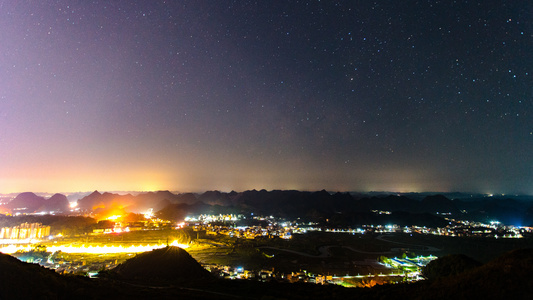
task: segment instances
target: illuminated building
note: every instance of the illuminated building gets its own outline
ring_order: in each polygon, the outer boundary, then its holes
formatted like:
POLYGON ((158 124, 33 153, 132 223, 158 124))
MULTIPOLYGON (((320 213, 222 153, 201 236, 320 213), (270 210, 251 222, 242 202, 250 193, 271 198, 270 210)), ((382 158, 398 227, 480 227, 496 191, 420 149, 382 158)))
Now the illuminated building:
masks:
POLYGON ((44 226, 40 223, 24 223, 17 226, 11 227, 7 227, 1 228, 0 233, 0 239, 36 239, 45 237, 50 235, 50 226, 44 226))

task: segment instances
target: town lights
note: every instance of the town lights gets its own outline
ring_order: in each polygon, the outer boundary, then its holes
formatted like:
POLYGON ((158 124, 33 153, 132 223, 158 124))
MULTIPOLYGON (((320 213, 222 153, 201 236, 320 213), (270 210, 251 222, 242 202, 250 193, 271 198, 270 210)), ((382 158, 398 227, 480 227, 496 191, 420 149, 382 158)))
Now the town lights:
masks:
POLYGON ((121 218, 123 216, 121 215, 113 215, 108 217, 105 219, 115 221, 121 218))

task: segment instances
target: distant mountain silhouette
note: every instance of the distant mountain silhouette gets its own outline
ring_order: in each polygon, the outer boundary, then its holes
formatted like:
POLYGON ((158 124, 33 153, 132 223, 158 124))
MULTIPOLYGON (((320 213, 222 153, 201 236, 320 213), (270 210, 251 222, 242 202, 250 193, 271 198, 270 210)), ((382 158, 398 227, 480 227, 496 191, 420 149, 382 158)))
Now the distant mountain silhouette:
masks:
POLYGON ((45 198, 38 196, 31 192, 25 192, 18 195, 11 201, 5 206, 13 211, 13 212, 30 213, 36 212, 45 202, 45 198))
POLYGON ((155 214, 158 218, 166 220, 183 220, 191 210, 190 211, 189 205, 184 203, 180 204, 172 204, 170 203, 160 210, 155 214))
POLYGON ((94 192, 82 198, 77 201, 78 205, 79 208, 83 210, 92 210, 100 200, 99 199, 102 195, 101 193, 96 190, 94 192))
MULTIPOLYGON (((533 202, 531 197, 488 197, 481 195, 469 198, 462 195, 460 199, 451 200, 446 196, 439 194, 434 195, 427 193, 420 194, 412 193, 397 195, 382 193, 359 194, 351 193, 331 193, 324 190, 313 192, 289 190, 251 190, 238 193, 234 191, 228 193, 217 191, 207 191, 201 194, 186 193, 177 194, 167 191, 148 192, 135 195, 94 192, 78 200, 78 206, 82 211, 103 214, 112 211, 143 213, 150 208, 160 216, 175 221, 189 214, 252 214, 270 215, 287 218, 303 218, 315 221, 330 219, 337 219, 339 226, 352 226, 366 220, 383 220, 383 217, 369 216, 374 211, 403 212, 420 217, 425 214, 450 213, 452 218, 484 222, 496 220, 504 224, 524 226, 533 225, 533 202)), ((68 211, 68 202, 62 194, 56 194, 47 200, 32 193, 22 193, 2 208, 17 212, 30 213, 41 211, 68 211)), ((425 219, 435 224, 435 218, 425 219)))
POLYGON ((183 193, 185 194, 174 195, 176 196, 172 199, 171 199, 173 203, 186 203, 190 204, 193 203, 197 201, 196 195, 192 193, 183 193))
POLYGON ((163 200, 168 203, 187 203, 191 204, 197 201, 194 194, 181 194, 177 195, 168 191, 164 191, 141 193, 135 196, 130 194, 123 195, 110 193, 99 193, 98 191, 94 191, 93 193, 78 200, 78 207, 83 211, 92 211, 96 213, 114 208, 120 208, 130 212, 138 213, 142 213, 151 208, 156 208, 160 209, 166 205, 161 206, 160 204, 163 200))
POLYGON ((206 192, 202 194, 198 197, 198 201, 200 201, 207 204, 214 205, 227 205, 231 203, 231 198, 230 194, 219 192, 221 191, 206 191, 206 192))
POLYGON ((124 279, 148 282, 162 282, 179 281, 179 282, 203 279, 211 277, 210 273, 206 270, 185 250, 181 248, 173 246, 166 247, 139 254, 136 256, 119 265, 109 273, 115 274, 124 279))
POLYGON ((433 195, 431 196, 426 196, 421 202, 421 208, 422 212, 431 213, 438 213, 436 212, 445 213, 450 213, 454 216, 460 215, 460 211, 457 207, 452 200, 449 199, 442 195, 433 195))
POLYGON ((397 211, 416 212, 420 212, 420 202, 416 200, 411 199, 404 196, 389 195, 384 197, 373 197, 368 199, 364 199, 361 201, 365 202, 368 207, 373 210, 390 211, 397 211))
POLYGON ((533 216, 528 211, 528 209, 533 208, 533 204, 530 199, 517 200, 522 197, 517 197, 517 199, 506 197, 480 197, 469 199, 453 200, 454 205, 460 210, 463 210, 467 212, 464 216, 465 219, 483 222, 487 223, 494 220, 499 221, 504 224, 520 226, 529 226, 533 225, 533 216))
POLYGON ((65 195, 56 193, 51 197, 44 202, 43 206, 42 206, 37 210, 48 212, 52 211, 57 212, 68 212, 70 208, 68 199, 65 195))
POLYGON ((48 199, 46 199, 31 192, 26 192, 20 194, 14 199, 5 206, 8 208, 14 213, 18 212, 23 213, 48 212, 52 211, 57 212, 69 212, 69 202, 66 196, 62 194, 55 194, 48 199))

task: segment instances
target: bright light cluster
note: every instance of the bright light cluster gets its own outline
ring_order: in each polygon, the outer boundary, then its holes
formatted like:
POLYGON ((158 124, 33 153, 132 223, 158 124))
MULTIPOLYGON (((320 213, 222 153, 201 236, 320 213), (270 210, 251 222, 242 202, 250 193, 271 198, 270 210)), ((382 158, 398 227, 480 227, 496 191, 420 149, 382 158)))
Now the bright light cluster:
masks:
POLYGON ((187 216, 184 221, 187 222, 193 222, 200 221, 205 224, 216 221, 236 221, 240 220, 240 219, 238 215, 230 214, 221 215, 223 214, 215 215, 207 215, 201 214, 200 216, 194 217, 187 216))
POLYGON ((147 219, 152 219, 154 217, 153 208, 151 208, 144 213, 143 214, 146 220, 147 219))
MULTIPOLYGON (((85 245, 77 246, 69 245, 55 246, 51 246, 47 247, 47 252, 52 252, 61 251, 65 253, 80 253, 103 254, 130 253, 136 253, 145 252, 166 247, 166 244, 160 244, 158 245, 149 245, 129 246, 125 247, 121 245, 115 246, 116 245, 106 246, 108 245, 101 246, 85 245)), ((33 249, 33 245, 20 246, 14 245, 10 245, 5 247, 0 248, 0 252, 8 254, 11 254, 21 250, 24 251, 29 251, 33 249)), ((168 245, 171 246, 176 246, 182 248, 187 248, 190 246, 186 244, 180 244, 177 240, 168 245)))
POLYGON ((121 218, 123 216, 121 215, 113 215, 108 217, 105 219, 115 221, 121 218))

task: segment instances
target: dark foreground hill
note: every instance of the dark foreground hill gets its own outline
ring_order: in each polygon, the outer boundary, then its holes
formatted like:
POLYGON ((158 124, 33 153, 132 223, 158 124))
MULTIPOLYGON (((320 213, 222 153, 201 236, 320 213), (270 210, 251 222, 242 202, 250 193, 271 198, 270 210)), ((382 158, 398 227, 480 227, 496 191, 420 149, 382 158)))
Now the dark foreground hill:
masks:
POLYGON ((14 257, 0 253, 0 299, 12 299, 15 295, 20 299, 25 298, 30 299, 34 296, 41 295, 43 299, 54 299, 58 294, 65 293, 67 288, 65 279, 54 272, 34 264, 23 263, 14 257))
POLYGON ((119 278, 138 281, 156 283, 183 282, 200 280, 209 278, 212 275, 200 265, 188 252, 181 248, 173 246, 167 246, 167 247, 153 250, 149 252, 142 253, 128 260, 109 272, 109 275, 119 278))
POLYGON ((146 284, 133 284, 119 280, 105 279, 90 279, 86 277, 66 275, 60 275, 53 271, 35 264, 22 262, 12 256, 0 253, 0 300, 35 299, 55 299, 59 300, 76 299, 111 299, 115 300, 148 299, 234 299, 233 296, 218 292, 210 292, 205 288, 193 288, 172 286, 163 288, 146 284))
MULTIPOLYGON (((243 280, 228 281, 219 279, 207 279, 202 273, 197 277, 191 275, 189 282, 171 283, 156 285, 148 281, 138 281, 134 283, 115 278, 91 279, 80 277, 59 275, 54 272, 35 265, 24 263, 8 255, 0 254, 0 299, 160 299, 507 299, 529 299, 533 291, 533 248, 509 252, 494 260, 478 267, 472 266, 461 272, 454 272, 447 276, 437 276, 435 280, 430 280, 409 284, 385 285, 372 288, 345 288, 333 285, 325 286, 310 284, 295 284, 271 282, 266 283, 243 280)), ((173 248, 137 256, 136 262, 125 263, 117 272, 150 272, 150 266, 142 266, 138 264, 186 261, 190 260, 185 250, 173 248)), ((178 275, 163 269, 172 269, 177 267, 170 265, 156 268, 173 280, 178 275)))
POLYGON ((432 280, 421 282, 413 285, 398 289, 396 295, 401 298, 406 297, 413 299, 530 299, 533 292, 533 275, 531 271, 533 268, 533 249, 523 249, 509 252, 495 259, 488 263, 475 268, 468 268, 464 272, 457 274, 450 273, 451 275, 432 280))

